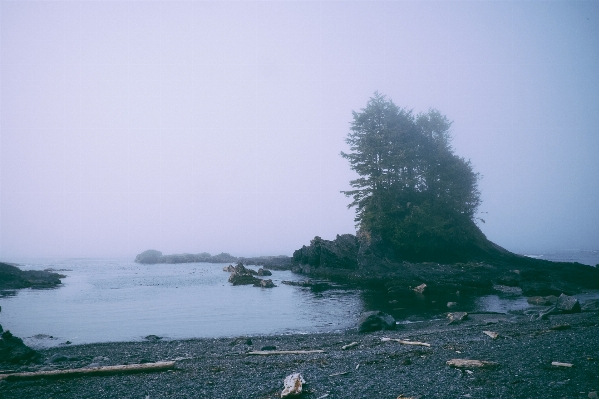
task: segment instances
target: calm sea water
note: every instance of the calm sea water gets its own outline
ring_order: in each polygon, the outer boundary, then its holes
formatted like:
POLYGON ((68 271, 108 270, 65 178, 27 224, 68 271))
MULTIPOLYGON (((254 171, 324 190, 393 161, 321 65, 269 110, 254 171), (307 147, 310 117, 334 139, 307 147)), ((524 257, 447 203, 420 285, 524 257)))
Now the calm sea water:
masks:
MULTIPOLYGON (((250 286, 233 286, 227 281, 229 274, 221 270, 226 264, 197 263, 174 265, 141 265, 125 259, 5 259, 20 264, 22 269, 37 270, 52 268, 67 276, 59 288, 43 290, 24 289, 0 295, 0 324, 31 346, 39 347, 60 345, 68 341, 74 344, 119 341, 135 341, 152 334, 171 339, 334 331, 354 327, 361 311, 377 309, 387 311, 400 320, 426 318, 446 311, 445 302, 439 300, 435 307, 423 302, 391 303, 385 298, 340 287, 320 292, 309 289, 281 284, 282 280, 301 280, 306 278, 287 271, 273 271, 272 279, 278 287, 272 289, 263 289, 250 286)), ((464 304, 466 310, 505 312, 528 307, 525 298, 502 295, 489 295, 464 304)), ((545 259, 572 261, 593 265, 599 263, 599 251, 563 251, 550 254, 535 255, 545 259)))

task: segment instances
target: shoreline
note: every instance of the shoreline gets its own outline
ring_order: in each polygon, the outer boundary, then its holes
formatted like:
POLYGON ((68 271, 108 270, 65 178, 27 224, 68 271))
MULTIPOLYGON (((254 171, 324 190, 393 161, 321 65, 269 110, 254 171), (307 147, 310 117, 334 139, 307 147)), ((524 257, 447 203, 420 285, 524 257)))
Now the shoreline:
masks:
POLYGON ((0 382, 0 395, 4 398, 28 398, 49 397, 72 398, 146 397, 153 398, 191 397, 224 398, 279 398, 284 378, 293 373, 300 372, 306 381, 304 398, 383 398, 412 397, 475 398, 498 397, 521 398, 539 397, 556 398, 587 398, 589 393, 599 390, 599 311, 570 314, 552 315, 546 320, 533 320, 527 315, 471 314, 468 320, 457 324, 448 324, 447 320, 433 320, 399 325, 397 330, 360 334, 354 329, 337 332, 301 334, 261 335, 238 337, 103 343, 56 347, 40 350, 42 361, 40 365, 22 366, 18 371, 50 370, 170 361, 175 361, 175 370, 169 371, 121 375, 49 378, 33 380, 0 382), (447 365, 447 361, 456 358, 479 360, 498 363, 493 367, 458 369, 447 365), (323 353, 252 356, 247 352, 273 346, 277 350, 323 350, 323 353), (429 343, 430 347, 409 345, 381 341, 383 337, 429 343), (571 363, 573 367, 551 366, 552 362, 571 363), (493 331, 499 334, 495 340, 482 331, 493 331), (357 346, 344 351, 341 347, 357 341, 357 346))

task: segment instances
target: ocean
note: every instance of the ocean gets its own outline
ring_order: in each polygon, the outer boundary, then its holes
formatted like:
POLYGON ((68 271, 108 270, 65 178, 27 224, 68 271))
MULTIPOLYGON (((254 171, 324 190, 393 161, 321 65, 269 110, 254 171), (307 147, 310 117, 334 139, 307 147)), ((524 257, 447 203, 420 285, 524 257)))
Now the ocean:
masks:
MULTIPOLYGON (((278 286, 269 290, 250 286, 232 286, 228 281, 229 274, 222 270, 227 264, 200 263, 145 265, 135 263, 129 259, 3 259, 2 261, 16 263, 23 269, 34 270, 52 269, 66 276, 61 286, 53 289, 26 289, 0 292, 0 325, 33 347, 43 347, 101 342, 138 341, 149 335, 154 335, 168 339, 178 339, 252 335, 327 332, 355 327, 361 311, 378 309, 388 311, 397 318, 412 320, 417 319, 422 309, 416 307, 387 304, 358 290, 338 286, 322 291, 282 284, 283 280, 298 281, 306 278, 288 271, 272 271, 271 279, 278 286)), ((477 299, 472 309, 486 311, 506 311, 528 307, 525 299, 491 295, 477 299)), ((535 255, 549 260, 574 261, 593 265, 599 263, 599 251, 569 251, 535 255)))

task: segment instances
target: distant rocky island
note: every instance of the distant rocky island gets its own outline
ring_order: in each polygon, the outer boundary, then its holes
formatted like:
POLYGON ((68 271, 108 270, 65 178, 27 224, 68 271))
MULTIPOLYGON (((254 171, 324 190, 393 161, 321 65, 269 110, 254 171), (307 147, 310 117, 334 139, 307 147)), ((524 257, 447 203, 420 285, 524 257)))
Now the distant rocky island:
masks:
POLYGON ((282 255, 277 256, 241 257, 232 256, 228 253, 221 253, 217 255, 212 255, 206 252, 195 254, 181 254, 163 255, 159 250, 146 250, 135 257, 135 262, 143 264, 170 264, 193 263, 203 262, 212 263, 234 263, 241 262, 247 265, 252 265, 263 266, 272 269, 291 269, 291 257, 282 255))

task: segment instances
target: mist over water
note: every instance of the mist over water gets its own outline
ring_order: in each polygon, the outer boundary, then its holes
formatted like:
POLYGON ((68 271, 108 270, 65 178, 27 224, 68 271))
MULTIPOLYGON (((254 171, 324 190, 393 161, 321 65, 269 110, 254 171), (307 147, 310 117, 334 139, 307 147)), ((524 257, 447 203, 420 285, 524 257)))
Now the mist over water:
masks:
POLYGON ((472 161, 475 171, 482 175, 481 229, 489 239, 511 251, 534 254, 565 248, 597 250, 599 221, 599 112, 599 4, 595 1, 557 2, 92 2, 1 1, 0 6, 0 260, 16 257, 132 257, 150 247, 166 253, 228 252, 236 256, 289 255, 317 235, 325 239, 355 231, 353 210, 345 209, 349 201, 340 193, 355 176, 340 156, 353 110, 359 111, 376 90, 416 113, 436 107, 452 121, 455 153, 472 161))

